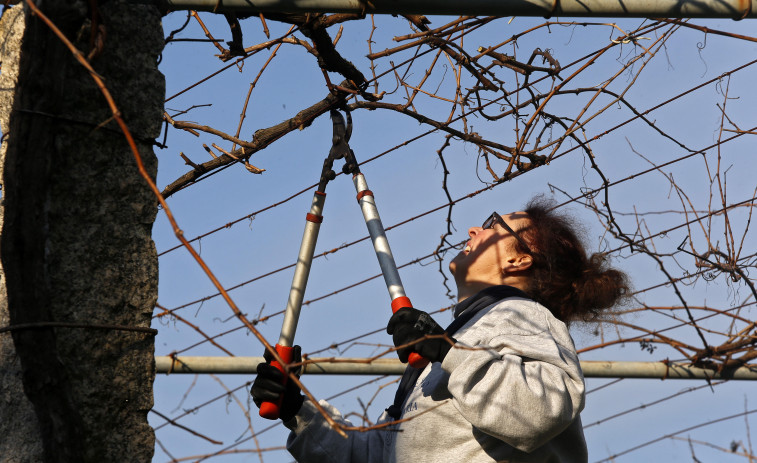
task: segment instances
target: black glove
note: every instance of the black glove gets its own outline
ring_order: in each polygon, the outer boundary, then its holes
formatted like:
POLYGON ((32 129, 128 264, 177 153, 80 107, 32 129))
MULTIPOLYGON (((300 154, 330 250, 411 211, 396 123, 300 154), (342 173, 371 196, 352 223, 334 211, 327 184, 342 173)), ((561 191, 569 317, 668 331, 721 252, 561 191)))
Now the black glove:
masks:
POLYGON ((411 352, 415 352, 432 362, 441 362, 456 341, 452 338, 447 339, 441 338, 426 339, 413 343, 427 335, 440 335, 445 333, 444 329, 434 321, 428 313, 412 308, 405 307, 400 309, 393 314, 387 326, 387 333, 393 336, 394 346, 400 346, 411 343, 411 345, 398 349, 397 354, 402 362, 406 363, 411 352))
MULTIPOLYGON (((279 414, 279 418, 286 422, 293 418, 297 413, 304 402, 304 398, 298 385, 289 378, 286 384, 282 384, 285 375, 270 363, 274 357, 266 350, 264 354, 265 363, 259 364, 257 368, 257 375, 251 388, 250 393, 256 406, 260 408, 262 402, 266 401, 275 402, 283 392, 283 398, 279 414)), ((301 347, 297 345, 293 347, 293 362, 298 363, 302 361, 301 352, 301 347)), ((301 365, 292 370, 299 378, 301 370, 301 365)))

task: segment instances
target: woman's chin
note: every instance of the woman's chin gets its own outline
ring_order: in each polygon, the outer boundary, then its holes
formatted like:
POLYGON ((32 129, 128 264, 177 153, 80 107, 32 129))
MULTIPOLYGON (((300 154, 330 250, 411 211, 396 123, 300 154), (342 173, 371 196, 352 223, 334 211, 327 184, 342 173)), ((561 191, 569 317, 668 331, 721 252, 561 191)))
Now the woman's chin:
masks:
POLYGON ((449 265, 449 270, 454 276, 458 270, 459 271, 464 265, 464 261, 466 254, 462 251, 456 255, 452 260, 449 265))

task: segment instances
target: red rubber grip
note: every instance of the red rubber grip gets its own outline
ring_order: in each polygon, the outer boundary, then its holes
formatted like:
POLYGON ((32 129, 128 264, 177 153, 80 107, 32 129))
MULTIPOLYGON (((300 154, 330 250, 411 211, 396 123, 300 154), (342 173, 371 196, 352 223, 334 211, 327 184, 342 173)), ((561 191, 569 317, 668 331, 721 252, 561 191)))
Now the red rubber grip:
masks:
POLYGON ((413 352, 409 354, 408 360, 408 364, 412 367, 418 369, 423 369, 429 364, 429 360, 423 357, 419 353, 413 352))
POLYGON ((365 196, 374 196, 373 192, 370 190, 366 189, 358 193, 356 197, 358 202, 365 196))
MULTIPOLYGON (((275 420, 279 418, 281 405, 283 400, 283 394, 281 394, 276 402, 268 402, 268 401, 261 403, 259 414, 262 417, 271 420, 275 420)), ((293 347, 288 347, 277 344, 275 346, 276 351, 285 363, 289 363, 293 361, 293 357, 294 351, 293 347)), ((284 374, 285 372, 284 367, 277 361, 273 360, 271 364, 284 374)), ((284 385, 288 382, 289 377, 285 375, 282 381, 284 385)))
POLYGON ((307 212, 306 216, 306 220, 310 222, 317 223, 319 224, 323 222, 323 217, 319 215, 315 215, 307 212))
MULTIPOLYGON (((408 363, 411 367, 419 369, 425 368, 429 364, 429 360, 423 357, 419 354, 415 352, 409 353, 408 363)), ((413 308, 412 304, 409 298, 405 296, 400 296, 391 301, 391 307, 393 313, 404 307, 408 307, 413 308)))
POLYGON ((393 313, 397 312, 400 308, 407 307, 413 308, 413 306, 409 298, 405 296, 400 296, 391 301, 391 308, 393 313))

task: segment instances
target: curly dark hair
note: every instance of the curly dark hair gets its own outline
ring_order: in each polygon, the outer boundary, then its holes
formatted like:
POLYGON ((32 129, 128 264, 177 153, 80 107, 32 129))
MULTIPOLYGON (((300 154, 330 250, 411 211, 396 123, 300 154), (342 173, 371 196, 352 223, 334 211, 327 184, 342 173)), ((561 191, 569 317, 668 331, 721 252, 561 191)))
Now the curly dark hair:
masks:
POLYGON ((526 292, 535 300, 545 306, 559 319, 567 323, 578 320, 588 320, 595 317, 603 310, 612 307, 626 297, 629 291, 629 280, 625 272, 609 267, 606 255, 602 253, 595 253, 588 256, 574 220, 566 215, 555 212, 554 202, 541 195, 531 199, 524 210, 530 219, 531 224, 518 232, 531 248, 531 252, 520 248, 516 250, 531 255, 533 259, 530 284, 526 292))

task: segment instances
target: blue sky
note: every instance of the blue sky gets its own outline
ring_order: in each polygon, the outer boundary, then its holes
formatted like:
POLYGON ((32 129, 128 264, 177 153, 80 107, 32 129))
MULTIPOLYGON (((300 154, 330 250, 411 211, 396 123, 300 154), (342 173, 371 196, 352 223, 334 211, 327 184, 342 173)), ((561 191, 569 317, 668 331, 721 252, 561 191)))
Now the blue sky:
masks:
MULTIPOLYGON (((250 174, 239 164, 170 196, 168 204, 189 239, 262 209, 316 182, 331 142, 331 123, 325 115, 303 130, 293 132, 252 157, 251 163, 267 170, 261 175, 250 174)), ((754 197, 755 145, 751 134, 734 141, 610 188, 610 201, 625 232, 640 228, 645 235, 669 229, 687 220, 680 212, 682 200, 698 211, 719 207, 718 191, 709 189, 719 156, 728 204, 754 197), (671 177, 686 197, 671 187, 671 177)), ((674 33, 637 76, 641 60, 607 87, 624 95, 639 112, 755 59, 755 43, 682 29, 674 33)), ((312 190, 192 244, 226 288, 295 262, 312 190)), ((693 391, 585 429, 591 461, 597 461, 686 427, 753 409, 747 395, 750 382, 733 382, 693 391)), ((296 340, 306 352, 318 352, 337 342, 341 347, 313 355, 363 357, 385 350, 391 340, 382 330, 390 314, 388 295, 380 278, 303 307, 296 340), (354 343, 345 340, 378 330, 354 343)), ((438 151, 444 145, 444 135, 436 132, 396 149, 362 167, 386 227, 447 203, 438 151)), ((216 445, 172 426, 158 428, 155 462, 189 459, 228 447, 238 450, 284 446, 286 435, 281 425, 249 438, 272 424, 259 418, 243 387, 232 396, 224 397, 178 419, 179 423, 224 444, 216 445), (250 423, 243 413, 252 405, 250 423)), ((724 93, 728 84, 727 114, 742 130, 755 127, 755 70, 752 65, 726 79, 705 86, 647 115, 659 128, 695 152, 718 141, 724 93)), ((558 202, 602 185, 584 153, 575 150, 555 161, 456 205, 451 212, 455 230, 450 242, 456 242, 491 213, 518 210, 534 194, 553 195, 558 202)), ((281 122, 326 96, 324 81, 314 59, 300 47, 285 44, 258 81, 240 136, 249 141, 254 131, 281 122)), ((170 115, 203 104, 175 119, 192 121, 233 134, 249 87, 271 52, 262 52, 165 104, 170 115)), ((611 182, 688 154, 687 150, 637 120, 590 143, 597 163, 611 182)), ((628 409, 704 385, 700 381, 621 380, 587 379, 587 404, 581 418, 586 426, 628 409)), ((252 380, 252 376, 158 375, 155 384, 155 409, 174 418, 252 380)), ((355 111, 351 144, 358 160, 365 160, 428 131, 429 127, 392 111, 355 111)), ((607 45, 619 31, 609 26, 555 26, 521 37, 515 50, 524 62, 535 48, 547 49, 563 65, 607 45)), ((363 242, 314 261, 305 299, 313 299, 378 274, 379 269, 370 244, 363 242)), ((329 397, 366 382, 375 381, 331 400, 345 413, 368 407, 367 418, 374 420, 393 398, 392 378, 304 376, 305 385, 319 398, 329 397)), ((351 182, 340 177, 330 183, 316 255, 367 235, 351 182)), ((215 293, 213 286, 184 249, 161 255, 159 305, 170 309, 215 293)), ((182 42, 167 45, 161 65, 169 97, 224 66, 210 43, 182 42)), ((387 233, 398 265, 433 252, 446 228, 446 207, 387 233)), ((492 182, 475 147, 455 140, 443 153, 450 174, 446 182, 451 196, 458 199, 492 182)), ((205 133, 199 137, 169 129, 167 148, 158 152, 160 189, 187 171, 180 151, 198 164, 210 158, 201 145, 215 143, 228 150, 231 144, 205 133)), ((288 269, 230 292, 233 299, 251 319, 283 310, 293 272, 288 269)), ((408 294, 417 307, 432 311, 451 305, 437 262, 427 260, 400 271, 408 294)), ((620 457, 616 461, 693 461, 690 445, 699 461, 725 462, 746 460, 697 443, 668 439, 620 457)), ((227 355, 181 321, 157 320, 156 355, 227 355)), ((681 286, 689 305, 728 309, 749 301, 749 289, 722 276, 681 286)), ((239 327, 230 309, 217 297, 176 312, 211 336, 239 327)), ((612 49, 571 83, 572 87, 600 86, 641 50, 629 43, 612 49)), ((497 43, 544 21, 538 17, 493 22, 464 38, 467 52, 497 43)), ((615 264, 629 273, 639 291, 667 281, 652 258, 625 250, 613 253, 615 264)), ((682 354, 660 344, 651 354, 635 342, 583 353, 583 360, 679 360, 682 354)), ((368 76, 367 44, 371 22, 348 23, 336 48, 368 76)), ((679 435, 725 447, 735 440, 749 444, 745 418, 737 418, 679 435)), ((587 140, 634 116, 630 109, 601 95, 582 119, 609 104, 608 108, 584 126, 587 140)), ((618 247, 594 214, 575 203, 568 208, 585 226, 590 250, 603 251, 618 247)), ((493 122, 472 115, 467 121, 471 131, 512 146, 516 127, 510 118, 493 122)), ((373 51, 396 46, 391 37, 411 33, 403 19, 376 16, 373 51)), ((238 329, 215 340, 236 356, 261 356, 262 348, 254 337, 238 329)), ((672 231, 654 241, 660 252, 671 252, 688 234, 703 251, 704 231, 694 228, 672 231)), ((670 286, 642 292, 629 308, 680 304, 670 286)), ((578 117, 588 95, 558 97, 547 109, 556 115, 578 117)), ((446 59, 429 78, 427 87, 451 95, 455 74, 446 59)), ((291 462, 287 452, 273 449, 261 458, 250 452, 228 453, 211 460, 291 462)), ((625 315, 622 320, 654 330, 677 324, 661 313, 625 315)), ((153 229, 158 253, 178 244, 162 212, 153 229)), ((696 24, 748 35, 754 21, 697 20, 696 24)), ((447 118, 451 103, 419 97, 417 109, 442 121, 447 118)), ((693 258, 680 253, 665 259, 667 270, 680 277, 693 269, 693 258)), ((592 326, 575 326, 572 332, 578 349, 601 343, 592 326)), ((257 18, 242 21, 246 46, 265 40, 257 18)), ((202 13, 202 18, 216 37, 230 40, 224 18, 202 13)), ((256 326, 272 344, 279 338, 280 315, 256 326)), ((407 73, 407 81, 418 83, 433 54, 427 54, 407 73)), ((699 341, 692 327, 681 327, 666 334, 694 345, 699 341)), ((746 228, 749 211, 740 207, 729 216, 735 232, 746 228)), ((177 12, 163 18, 166 34, 182 25, 187 13, 177 12)), ((712 219, 712 240, 723 247, 723 215, 712 219)), ((726 330, 731 319, 714 317, 701 325, 714 331, 726 330)), ((177 37, 204 38, 195 21, 177 37)), ((743 256, 754 254, 754 231, 744 238, 743 256)), ((641 18, 615 21, 622 28, 630 31, 642 24, 641 18)), ((289 27, 269 20, 272 37, 283 35, 289 27)), ((385 102, 403 102, 401 89, 385 96, 385 102)), ((660 36, 653 33, 637 42, 647 48, 660 36)), ((607 340, 617 338, 614 325, 602 326, 607 340)), ((381 80, 381 89, 392 92, 396 82, 391 78, 381 80)), ((712 344, 723 342, 717 333, 705 332, 712 344)), ((431 17, 433 28, 446 23, 449 18, 431 17)), ((754 310, 747 306, 739 315, 754 320, 754 310)), ((435 316, 443 325, 451 319, 448 311, 435 316)), ((388 59, 378 60, 379 72, 389 68, 388 59)), ((397 64, 410 55, 398 54, 390 58, 397 64)), ((151 421, 156 428, 164 421, 151 413, 151 421)), ((442 264, 444 271, 453 254, 447 253, 442 264)), ((548 91, 551 80, 536 87, 548 91)))

